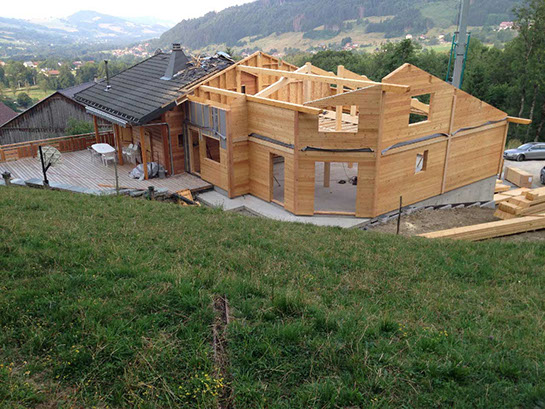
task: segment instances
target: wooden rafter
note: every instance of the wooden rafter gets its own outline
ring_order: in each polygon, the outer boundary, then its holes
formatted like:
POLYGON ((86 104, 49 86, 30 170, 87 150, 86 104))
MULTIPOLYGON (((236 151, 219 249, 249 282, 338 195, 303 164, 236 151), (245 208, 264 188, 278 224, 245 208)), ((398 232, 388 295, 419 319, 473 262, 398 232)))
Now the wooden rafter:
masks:
POLYGON ((429 105, 422 102, 415 98, 411 98, 411 113, 422 115, 426 116, 429 115, 430 106, 429 105))
MULTIPOLYGON (((245 97, 247 101, 261 103, 267 105, 291 110, 305 113, 313 115, 319 115, 324 111, 317 108, 309 107, 297 104, 265 98, 255 95, 250 95, 222 89, 203 85, 199 89, 204 92, 208 92, 235 98, 245 97)), ((197 97, 199 100, 191 98, 197 102, 204 100, 204 98, 197 97)))
POLYGON ((342 86, 354 87, 358 88, 367 87, 371 85, 381 85, 383 90, 392 92, 405 93, 411 88, 406 85, 401 85, 385 83, 379 83, 372 81, 358 80, 335 77, 304 73, 293 72, 264 68, 244 66, 245 65, 241 65, 236 67, 238 69, 253 74, 262 73, 279 77, 283 77, 306 81, 322 82, 342 86))
MULTIPOLYGON (((272 84, 267 87, 261 91, 255 94, 255 96, 264 97, 266 97, 270 95, 279 90, 290 83, 294 82, 295 80, 290 78, 284 77, 283 77, 279 79, 279 80, 272 84)), ((294 72, 303 72, 308 69, 306 64, 305 66, 299 68, 294 72)))

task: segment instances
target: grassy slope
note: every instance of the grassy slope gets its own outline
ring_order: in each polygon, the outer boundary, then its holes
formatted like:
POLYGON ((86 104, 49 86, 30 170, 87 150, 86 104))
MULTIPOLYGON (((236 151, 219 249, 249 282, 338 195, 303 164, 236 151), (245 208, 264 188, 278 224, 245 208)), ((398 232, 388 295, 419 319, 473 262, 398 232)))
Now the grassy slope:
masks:
POLYGON ((369 407, 438 407, 531 407, 545 400, 544 371, 544 248, 543 244, 465 243, 404 239, 365 232, 280 223, 204 209, 182 208, 175 205, 122 198, 105 198, 13 188, 0 190, 0 407, 33 407, 42 402, 67 402, 77 407, 215 407, 214 369, 211 346, 212 294, 227 294, 235 319, 229 327, 229 350, 237 408, 369 407))

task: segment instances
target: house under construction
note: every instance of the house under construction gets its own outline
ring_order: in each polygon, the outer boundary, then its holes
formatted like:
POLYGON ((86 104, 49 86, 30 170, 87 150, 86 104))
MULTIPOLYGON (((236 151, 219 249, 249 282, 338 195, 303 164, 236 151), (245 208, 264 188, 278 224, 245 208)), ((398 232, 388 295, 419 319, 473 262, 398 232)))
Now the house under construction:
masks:
POLYGON ((169 59, 166 55, 155 58, 158 71, 177 65, 177 71, 157 79, 157 85, 139 84, 154 93, 163 83, 169 94, 167 99, 140 94, 116 96, 116 77, 112 77, 112 89, 93 96, 88 90, 79 99, 92 107, 91 113, 113 122, 118 149, 132 142, 141 144, 143 162, 158 161, 172 174, 190 172, 211 183, 230 198, 250 194, 269 202, 274 202, 297 215, 329 214, 374 217, 396 209, 402 196, 404 206, 471 187, 477 187, 492 199, 495 177, 502 171, 502 155, 510 122, 528 123, 524 120, 514 118, 412 65, 405 64, 377 83, 339 66, 336 73, 328 72, 308 64, 299 68, 261 52, 236 63, 223 63, 186 82, 180 82, 190 64, 186 58, 181 65, 172 60, 177 50, 169 59), (126 99, 139 97, 136 106, 157 102, 157 109, 143 112, 141 119, 117 116, 115 98, 126 99))

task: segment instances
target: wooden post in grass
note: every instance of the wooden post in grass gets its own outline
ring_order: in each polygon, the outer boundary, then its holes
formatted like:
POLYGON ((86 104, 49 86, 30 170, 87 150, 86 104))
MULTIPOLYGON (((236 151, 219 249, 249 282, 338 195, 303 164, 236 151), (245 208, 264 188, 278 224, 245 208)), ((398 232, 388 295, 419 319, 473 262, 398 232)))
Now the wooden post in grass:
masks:
POLYGON ((396 234, 399 235, 400 233, 401 220, 402 208, 402 196, 400 196, 400 201, 398 217, 397 224, 397 230, 396 234))

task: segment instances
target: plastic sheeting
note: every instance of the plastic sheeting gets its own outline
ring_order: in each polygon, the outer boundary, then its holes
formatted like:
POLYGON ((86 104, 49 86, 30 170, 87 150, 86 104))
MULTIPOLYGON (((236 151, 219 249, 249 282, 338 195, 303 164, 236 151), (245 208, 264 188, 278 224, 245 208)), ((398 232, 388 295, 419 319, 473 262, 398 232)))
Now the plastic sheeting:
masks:
MULTIPOLYGON (((155 162, 147 162, 148 174, 148 179, 154 178, 158 176, 160 171, 165 171, 165 168, 161 165, 155 162)), ((143 164, 140 164, 134 168, 129 174, 130 177, 134 179, 139 179, 140 181, 144 180, 144 169, 143 164)))

